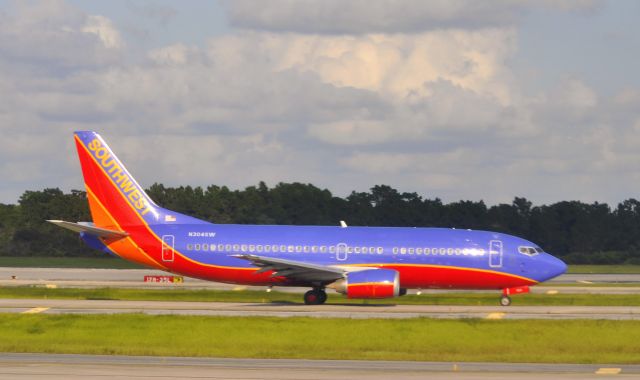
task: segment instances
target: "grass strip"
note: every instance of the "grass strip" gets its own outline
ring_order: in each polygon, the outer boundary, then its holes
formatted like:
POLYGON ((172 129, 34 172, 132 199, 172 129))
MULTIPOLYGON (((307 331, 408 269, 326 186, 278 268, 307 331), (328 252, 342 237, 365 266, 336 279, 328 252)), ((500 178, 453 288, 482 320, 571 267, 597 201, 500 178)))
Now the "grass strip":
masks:
POLYGON ((567 273, 572 274, 640 274, 640 265, 632 265, 569 265, 567 273))
MULTIPOLYGON (((147 289, 101 288, 90 289, 76 288, 61 288, 51 289, 43 287, 2 287, 0 291, 0 298, 63 299, 106 300, 122 300, 171 301, 228 302, 265 303, 302 303, 302 294, 298 293, 281 292, 273 291, 269 293, 262 291, 245 290, 241 291, 177 289, 147 289)), ((497 306, 500 292, 496 291, 495 294, 485 293, 451 293, 412 295, 388 299, 374 300, 350 300, 343 296, 335 293, 329 294, 328 304, 405 304, 428 305, 484 305, 497 306)), ((555 305, 582 306, 640 306, 640 294, 529 294, 512 296, 513 305, 526 306, 555 305)))
POLYGON ((0 316, 0 352, 32 352, 55 353, 258 358, 353 359, 378 360, 529 362, 552 363, 640 363, 637 343, 640 339, 640 321, 564 320, 512 320, 494 321, 474 319, 451 320, 423 319, 394 320, 372 319, 367 320, 255 317, 156 316, 134 314, 112 315, 38 315, 4 314, 0 316))
POLYGON ((24 257, 16 257, 0 256, 0 267, 14 267, 37 268, 80 268, 103 269, 143 269, 144 267, 128 261, 113 257, 106 256, 100 257, 48 257, 44 256, 24 257))

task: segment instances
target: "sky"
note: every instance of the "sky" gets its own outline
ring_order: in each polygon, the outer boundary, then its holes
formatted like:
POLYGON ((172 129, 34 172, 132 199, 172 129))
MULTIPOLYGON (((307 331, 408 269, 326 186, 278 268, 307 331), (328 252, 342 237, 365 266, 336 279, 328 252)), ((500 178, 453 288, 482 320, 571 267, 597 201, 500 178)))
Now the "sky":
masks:
POLYGON ((0 0, 0 203, 16 203, 23 192, 57 186, 65 191, 84 188, 72 136, 73 130, 95 130, 101 134, 143 187, 152 184, 206 186, 213 184, 239 189, 265 181, 270 187, 280 182, 308 182, 342 196, 381 184, 443 201, 482 200, 487 204, 510 203, 517 195, 540 205, 566 200, 614 203, 640 196, 640 36, 639 1, 381 0, 297 0, 175 1, 98 0, 16 1, 0 0))

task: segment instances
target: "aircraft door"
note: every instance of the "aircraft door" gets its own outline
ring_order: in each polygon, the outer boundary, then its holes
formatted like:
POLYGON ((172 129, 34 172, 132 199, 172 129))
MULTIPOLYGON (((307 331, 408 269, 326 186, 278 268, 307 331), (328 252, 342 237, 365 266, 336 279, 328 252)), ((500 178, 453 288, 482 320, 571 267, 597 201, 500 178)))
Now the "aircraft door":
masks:
POLYGON ((173 262, 174 258, 174 236, 172 235, 163 235, 162 238, 162 261, 167 262, 173 262))
POLYGON ((502 241, 498 240, 491 240, 489 243, 489 266, 496 268, 502 267, 503 246, 502 241))
POLYGON ((336 247, 336 259, 339 261, 345 261, 347 258, 348 253, 347 246, 345 243, 338 243, 336 247))

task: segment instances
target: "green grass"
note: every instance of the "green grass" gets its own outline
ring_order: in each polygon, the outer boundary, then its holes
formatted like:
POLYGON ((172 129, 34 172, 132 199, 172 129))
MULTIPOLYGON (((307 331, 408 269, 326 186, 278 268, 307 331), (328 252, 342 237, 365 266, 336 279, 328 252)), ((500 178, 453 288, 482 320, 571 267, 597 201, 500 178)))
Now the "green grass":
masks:
MULTIPOLYGON (((276 291, 269 292, 249 290, 237 291, 177 289, 140 289, 106 288, 85 289, 79 288, 64 288, 50 289, 42 287, 1 287, 0 292, 0 298, 61 299, 106 300, 190 301, 213 302, 279 303, 302 303, 302 294, 276 291)), ((331 304, 366 304, 375 305, 379 304, 456 305, 476 305, 497 306, 500 292, 496 291, 495 294, 487 293, 453 293, 410 295, 391 299, 371 300, 350 300, 340 294, 330 293, 327 302, 331 304)), ((513 305, 526 306, 552 305, 587 306, 640 306, 640 294, 566 294, 561 293, 553 295, 541 294, 529 294, 512 296, 513 305)))
POLYGON ((574 274, 640 274, 640 265, 569 265, 567 273, 574 274))
POLYGON ((89 268, 112 269, 140 269, 144 267, 124 260, 107 256, 103 257, 44 257, 20 257, 0 256, 0 267, 28 267, 51 268, 89 268))
POLYGON ((511 320, 493 321, 474 319, 453 320, 419 319, 397 320, 367 319, 339 319, 248 317, 156 316, 134 314, 112 315, 36 315, 1 314, 0 319, 0 352, 33 352, 56 353, 216 357, 393 360, 577 363, 640 363, 637 343, 640 339, 640 321, 544 320, 511 320))

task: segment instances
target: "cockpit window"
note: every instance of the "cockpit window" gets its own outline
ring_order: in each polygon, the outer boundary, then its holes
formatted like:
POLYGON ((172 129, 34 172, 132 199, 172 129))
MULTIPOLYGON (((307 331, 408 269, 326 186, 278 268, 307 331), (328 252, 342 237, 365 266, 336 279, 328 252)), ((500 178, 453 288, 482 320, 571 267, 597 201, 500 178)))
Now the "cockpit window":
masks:
POLYGON ((523 246, 519 246, 518 249, 519 253, 524 254, 530 256, 534 256, 538 254, 539 253, 543 252, 541 248, 535 247, 523 246))
POLYGON ((535 247, 536 252, 539 253, 543 253, 544 251, 543 249, 539 247, 535 247))

